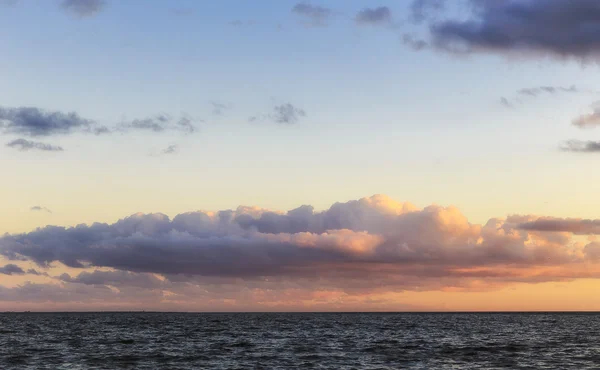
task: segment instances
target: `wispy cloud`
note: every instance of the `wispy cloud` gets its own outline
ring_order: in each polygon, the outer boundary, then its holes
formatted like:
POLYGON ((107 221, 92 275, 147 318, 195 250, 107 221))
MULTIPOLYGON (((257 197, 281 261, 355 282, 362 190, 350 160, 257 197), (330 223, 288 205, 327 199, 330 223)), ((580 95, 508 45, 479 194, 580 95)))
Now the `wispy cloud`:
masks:
POLYGON ((170 145, 166 148, 161 151, 162 154, 173 154, 177 152, 178 150, 178 146, 174 144, 172 145, 170 145))
POLYGON ((117 129, 124 132, 135 131, 148 131, 158 133, 169 131, 179 131, 188 134, 196 132, 197 130, 193 120, 189 117, 183 116, 178 119, 176 119, 169 115, 165 114, 160 114, 155 116, 141 119, 135 119, 131 121, 122 122, 117 129))
POLYGON ((425 41, 416 37, 417 36, 407 33, 403 35, 402 36, 402 40, 403 44, 416 51, 419 51, 429 47, 428 43, 425 41))
POLYGON ((355 18, 355 22, 360 25, 388 25, 393 22, 392 13, 388 7, 382 6, 375 8, 366 8, 358 12, 355 18))
POLYGON ((212 107, 212 114, 217 116, 221 116, 225 114, 227 111, 231 109, 231 106, 220 102, 212 101, 210 103, 212 107))
POLYGON ((59 152, 63 151, 63 147, 40 142, 36 142, 24 139, 20 138, 22 139, 17 139, 9 142, 5 146, 16 149, 20 151, 29 151, 33 150, 55 152, 59 152))
POLYGON ((582 92, 574 85, 569 87, 557 86, 542 86, 530 88, 523 88, 518 90, 518 94, 536 97, 542 94, 555 94, 559 92, 574 93, 582 92))
POLYGON ((600 153, 600 141, 589 141, 573 140, 569 140, 562 145, 560 149, 563 151, 579 153, 600 153))
POLYGON ((298 123, 300 119, 306 117, 307 115, 305 110, 297 107, 290 103, 283 103, 285 104, 274 105, 272 113, 255 116, 251 116, 248 120, 249 122, 253 122, 265 120, 269 120, 276 123, 283 124, 293 124, 298 123))
POLYGON ((79 17, 89 17, 95 15, 101 11, 106 5, 106 0, 62 0, 61 7, 66 11, 70 13, 79 17))
POLYGON ((527 98, 531 99, 540 97, 543 95, 557 95, 563 93, 567 94, 572 93, 584 93, 590 91, 585 91, 581 89, 574 85, 568 86, 556 86, 544 85, 541 86, 522 88, 516 91, 516 96, 510 99, 503 97, 501 98, 502 104, 509 108, 511 108, 519 104, 523 104, 527 98))
POLYGON ((34 206, 30 208, 30 211, 39 212, 44 212, 52 214, 52 211, 49 209, 45 207, 39 206, 34 206))
POLYGON ((307 25, 318 26, 325 26, 330 18, 333 14, 332 10, 328 8, 316 5, 311 4, 306 2, 302 2, 297 4, 292 8, 292 12, 300 16, 307 21, 307 25))
POLYGON ((600 234, 600 220, 566 218, 549 218, 539 218, 533 221, 522 223, 517 226, 520 229, 532 231, 559 232, 567 232, 582 235, 589 235, 600 234))
POLYGON ((430 18, 434 15, 445 9, 445 0, 414 0, 410 6, 410 17, 413 22, 420 23, 430 18))

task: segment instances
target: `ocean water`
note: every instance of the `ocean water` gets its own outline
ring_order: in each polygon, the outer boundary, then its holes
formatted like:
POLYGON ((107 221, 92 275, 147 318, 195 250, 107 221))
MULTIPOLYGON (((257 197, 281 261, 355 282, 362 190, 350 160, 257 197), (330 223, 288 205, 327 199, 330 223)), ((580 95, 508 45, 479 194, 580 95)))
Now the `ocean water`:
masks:
POLYGON ((600 314, 550 313, 502 314, 428 314, 386 313, 269 314, 96 313, 0 313, 0 369, 311 369, 600 369, 600 314))

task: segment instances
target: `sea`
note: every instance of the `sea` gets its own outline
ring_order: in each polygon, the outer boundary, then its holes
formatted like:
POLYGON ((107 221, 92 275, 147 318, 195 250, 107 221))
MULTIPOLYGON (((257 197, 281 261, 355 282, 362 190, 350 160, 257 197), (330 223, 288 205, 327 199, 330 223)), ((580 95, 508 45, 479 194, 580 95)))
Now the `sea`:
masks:
POLYGON ((600 369, 600 314, 592 313, 5 313, 0 315, 0 369, 274 369, 600 369))

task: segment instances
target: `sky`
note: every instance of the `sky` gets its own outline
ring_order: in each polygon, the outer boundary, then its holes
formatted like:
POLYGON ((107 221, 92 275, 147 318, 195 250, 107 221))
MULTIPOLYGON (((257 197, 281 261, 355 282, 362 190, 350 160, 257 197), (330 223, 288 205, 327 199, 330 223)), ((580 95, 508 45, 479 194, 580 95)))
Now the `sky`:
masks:
POLYGON ((595 170, 600 152, 600 4, 594 0, 457 0, 368 1, 364 0, 230 0, 214 1, 176 0, 0 0, 0 46, 0 173, 0 310, 63 311, 132 310, 191 311, 507 311, 600 310, 600 265, 599 172, 595 170))

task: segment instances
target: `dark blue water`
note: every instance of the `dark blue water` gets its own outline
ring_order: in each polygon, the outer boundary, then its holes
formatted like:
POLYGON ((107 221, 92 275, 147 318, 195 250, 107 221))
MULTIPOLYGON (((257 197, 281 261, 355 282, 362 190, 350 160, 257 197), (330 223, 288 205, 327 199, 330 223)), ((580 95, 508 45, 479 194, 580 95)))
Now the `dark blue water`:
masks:
POLYGON ((600 369, 600 314, 190 314, 168 313, 64 313, 58 314, 8 313, 0 315, 0 369, 292 369, 296 368, 345 369, 600 369))

